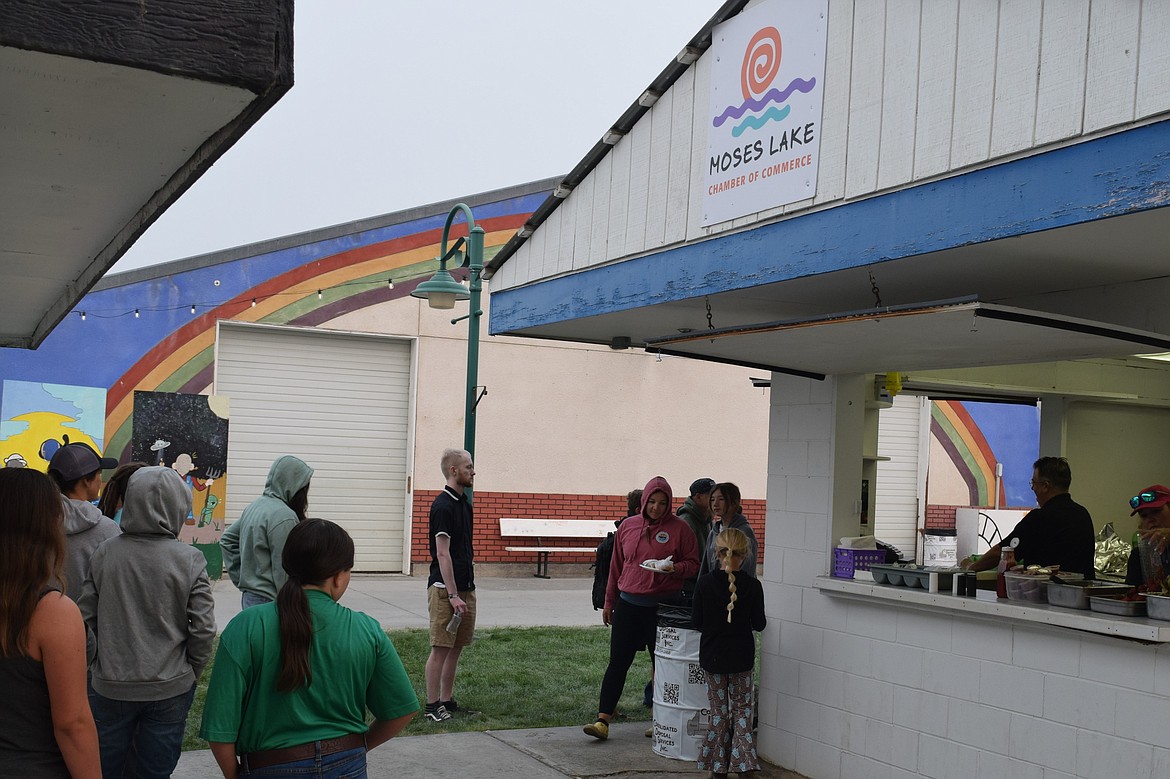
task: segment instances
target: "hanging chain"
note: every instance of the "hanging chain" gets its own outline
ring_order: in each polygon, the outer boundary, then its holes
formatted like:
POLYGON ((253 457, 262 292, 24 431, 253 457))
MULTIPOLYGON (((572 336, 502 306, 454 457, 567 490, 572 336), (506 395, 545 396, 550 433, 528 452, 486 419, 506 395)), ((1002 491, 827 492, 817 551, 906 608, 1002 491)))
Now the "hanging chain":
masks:
POLYGON ((708 329, 713 330, 715 329, 713 324, 712 309, 709 299, 709 296, 705 296, 706 316, 708 324, 708 329))
POLYGON ((882 303, 880 293, 876 280, 872 272, 868 272, 869 278, 871 285, 871 290, 873 293, 875 300, 875 308, 882 308, 882 303))

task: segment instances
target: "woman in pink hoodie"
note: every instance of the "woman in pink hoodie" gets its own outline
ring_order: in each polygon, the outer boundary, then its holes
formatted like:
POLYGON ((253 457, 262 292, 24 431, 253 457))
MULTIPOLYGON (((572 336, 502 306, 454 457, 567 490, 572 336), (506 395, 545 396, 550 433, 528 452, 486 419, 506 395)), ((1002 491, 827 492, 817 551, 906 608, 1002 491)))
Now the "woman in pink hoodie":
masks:
POLYGON ((612 627, 609 662, 602 683, 597 721, 584 727, 584 733, 598 739, 606 739, 630 667, 637 652, 646 647, 652 654, 656 639, 657 607, 660 600, 678 594, 684 581, 696 573, 699 566, 697 541, 689 526, 671 511, 672 489, 663 477, 654 477, 647 483, 642 496, 641 513, 624 519, 616 533, 602 618, 605 625, 612 627))

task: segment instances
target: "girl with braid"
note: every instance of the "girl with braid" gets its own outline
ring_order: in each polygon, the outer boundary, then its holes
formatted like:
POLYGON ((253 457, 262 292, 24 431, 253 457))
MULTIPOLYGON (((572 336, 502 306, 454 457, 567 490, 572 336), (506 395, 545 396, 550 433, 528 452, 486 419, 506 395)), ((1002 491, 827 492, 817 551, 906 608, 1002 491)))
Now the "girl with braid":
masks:
POLYGON ((722 777, 732 770, 740 775, 760 769, 754 742, 753 721, 755 642, 753 631, 762 631, 766 624, 762 586, 756 578, 739 571, 750 550, 750 542, 745 533, 728 527, 715 538, 715 552, 720 568, 699 578, 696 589, 692 615, 692 626, 700 632, 699 663, 706 676, 711 715, 709 727, 700 751, 698 767, 709 771, 709 777, 722 777))

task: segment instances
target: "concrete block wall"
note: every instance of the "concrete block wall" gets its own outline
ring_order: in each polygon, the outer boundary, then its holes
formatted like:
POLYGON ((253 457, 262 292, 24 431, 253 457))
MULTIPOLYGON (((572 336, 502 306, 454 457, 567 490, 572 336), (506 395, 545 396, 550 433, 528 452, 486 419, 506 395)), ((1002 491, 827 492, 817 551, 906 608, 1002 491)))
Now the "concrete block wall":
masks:
POLYGON ((767 741, 768 757, 813 779, 850 779, 866 777, 961 779, 994 776, 1053 778, 1121 776, 1170 776, 1170 731, 1163 726, 1170 711, 1170 652, 1164 648, 1060 629, 1010 624, 846 600, 811 591, 802 599, 803 623, 782 623, 778 656, 769 666, 787 675, 762 719, 773 721, 780 736, 767 741))
POLYGON ((770 450, 784 455, 770 455, 767 520, 773 564, 763 573, 768 626, 761 639, 759 751, 764 758, 814 779, 906 778, 971 779, 993 776, 1045 779, 1170 776, 1170 649, 1057 628, 995 621, 825 595, 815 587, 815 577, 827 572, 832 523, 833 470, 818 470, 842 450, 839 389, 834 379, 815 382, 775 374, 773 378, 770 450), (792 451, 810 452, 807 465, 797 461, 792 451))
MULTIPOLYGON (((791 716, 812 715, 818 719, 798 725, 780 709, 781 701, 799 700, 801 658, 814 659, 824 648, 819 628, 804 624, 808 598, 819 596, 810 586, 816 576, 828 572, 833 463, 834 379, 818 382, 773 373, 770 416, 767 511, 766 524, 770 535, 770 562, 762 576, 768 624, 760 639, 761 673, 759 684, 759 751, 766 759, 813 776, 798 767, 797 750, 801 749, 800 765, 829 760, 826 750, 815 750, 819 756, 808 753, 816 743, 799 735, 807 728, 820 730, 819 710, 800 705, 791 716)), ((810 684, 831 698, 844 701, 843 677, 809 677, 805 681, 807 695, 812 696, 810 684)))

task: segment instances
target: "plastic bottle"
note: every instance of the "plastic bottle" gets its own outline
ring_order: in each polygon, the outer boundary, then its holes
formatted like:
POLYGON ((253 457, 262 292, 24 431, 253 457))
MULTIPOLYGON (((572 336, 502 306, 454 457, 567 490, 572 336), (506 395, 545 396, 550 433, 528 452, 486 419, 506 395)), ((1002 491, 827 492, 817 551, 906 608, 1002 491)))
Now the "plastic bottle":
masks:
POLYGON ((1013 539, 1011 546, 1005 547, 1001 547, 1000 557, 997 569, 997 585, 996 589, 998 598, 1007 598, 1007 594, 1005 572, 1015 565, 1015 546, 1019 539, 1013 539))

